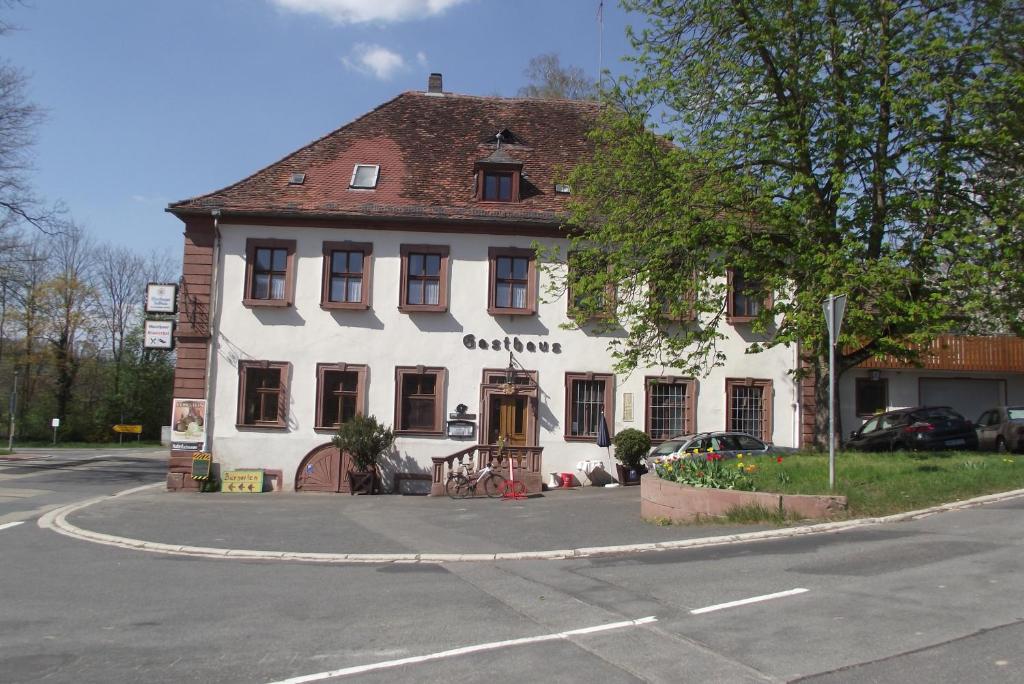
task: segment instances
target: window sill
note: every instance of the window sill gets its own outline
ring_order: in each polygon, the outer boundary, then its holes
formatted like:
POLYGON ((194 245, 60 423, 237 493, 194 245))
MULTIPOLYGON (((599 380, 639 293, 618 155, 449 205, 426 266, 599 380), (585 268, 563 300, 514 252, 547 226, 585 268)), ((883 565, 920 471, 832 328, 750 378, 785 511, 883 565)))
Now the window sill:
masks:
MULTIPOLYGON (((563 435, 564 441, 569 442, 579 442, 596 443, 597 439, 596 436, 581 436, 563 435)), ((611 435, 609 435, 609 439, 611 439, 611 435)))
POLYGON ((370 307, 368 303, 362 302, 328 302, 321 302, 320 308, 324 310, 368 310, 370 307))
POLYGON ((489 200, 481 199, 476 202, 481 205, 503 205, 518 204, 519 200, 515 199, 505 200, 489 200))
POLYGON ((434 431, 430 430, 413 430, 415 429, 399 430, 397 429, 393 431, 395 435, 408 436, 444 436, 443 430, 438 430, 434 431))
POLYGON ((726 322, 731 325, 744 324, 748 324, 754 321, 758 317, 754 316, 726 316, 726 322))
POLYGON ((287 431, 287 424, 244 424, 236 423, 235 425, 236 429, 268 431, 287 431))
POLYGON ((664 315, 661 317, 662 321, 669 323, 688 323, 696 321, 697 317, 695 313, 691 313, 683 316, 676 316, 664 315))
POLYGON ((243 306, 250 308, 285 308, 291 306, 291 302, 284 300, 273 300, 251 299, 243 299, 242 302, 243 306))
POLYGON ((447 305, 410 305, 399 305, 398 310, 403 313, 443 313, 447 311, 447 305))
POLYGON ((488 307, 488 314, 495 316, 501 315, 518 316, 532 316, 536 314, 535 308, 510 308, 488 307))

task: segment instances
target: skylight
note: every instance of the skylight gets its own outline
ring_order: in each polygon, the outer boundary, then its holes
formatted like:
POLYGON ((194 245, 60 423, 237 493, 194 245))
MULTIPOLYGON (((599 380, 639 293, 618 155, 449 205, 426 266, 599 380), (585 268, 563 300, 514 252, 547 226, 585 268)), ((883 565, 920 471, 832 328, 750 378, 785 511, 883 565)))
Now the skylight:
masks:
POLYGON ((378 180, 379 170, 379 165, 357 164, 355 166, 349 188, 370 189, 375 188, 378 180))

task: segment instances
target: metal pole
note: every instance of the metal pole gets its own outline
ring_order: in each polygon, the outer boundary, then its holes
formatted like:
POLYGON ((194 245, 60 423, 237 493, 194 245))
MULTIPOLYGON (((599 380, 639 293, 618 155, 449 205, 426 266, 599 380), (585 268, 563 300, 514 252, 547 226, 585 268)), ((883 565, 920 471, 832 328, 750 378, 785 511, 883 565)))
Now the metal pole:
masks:
POLYGON ((829 345, 829 434, 828 438, 829 446, 829 490, 834 489, 835 481, 835 440, 834 417, 835 393, 835 296, 830 294, 828 300, 829 306, 828 311, 829 345))
POLYGON ((8 451, 13 453, 13 449, 15 425, 15 418, 17 407, 18 371, 14 370, 14 380, 10 404, 10 417, 9 430, 8 451))

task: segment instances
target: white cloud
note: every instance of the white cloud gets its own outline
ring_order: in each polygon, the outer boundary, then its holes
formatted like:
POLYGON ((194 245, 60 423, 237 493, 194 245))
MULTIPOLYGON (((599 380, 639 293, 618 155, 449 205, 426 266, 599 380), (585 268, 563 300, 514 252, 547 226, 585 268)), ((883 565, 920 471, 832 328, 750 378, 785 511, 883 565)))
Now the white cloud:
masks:
POLYGON ((404 58, 399 54, 379 45, 367 44, 356 44, 350 55, 342 58, 342 62, 347 68, 362 73, 371 75, 380 80, 389 80, 396 72, 406 69, 407 65, 404 58))
POLYGON ((416 56, 418 64, 424 67, 428 65, 428 60, 427 56, 423 51, 419 51, 416 56))
POLYGON ((374 21, 397 22, 417 19, 441 14, 451 7, 461 4, 468 0, 269 0, 272 4, 284 10, 298 13, 319 15, 337 24, 361 23, 374 21))

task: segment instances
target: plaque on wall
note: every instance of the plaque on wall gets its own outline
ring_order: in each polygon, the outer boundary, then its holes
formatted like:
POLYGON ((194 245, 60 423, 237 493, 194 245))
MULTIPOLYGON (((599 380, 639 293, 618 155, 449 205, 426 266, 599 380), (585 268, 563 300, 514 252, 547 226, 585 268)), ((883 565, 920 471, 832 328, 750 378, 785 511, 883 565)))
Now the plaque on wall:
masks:
POLYGON ((447 433, 448 437, 463 438, 471 438, 475 436, 475 423, 468 420, 449 420, 447 424, 447 433))

